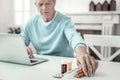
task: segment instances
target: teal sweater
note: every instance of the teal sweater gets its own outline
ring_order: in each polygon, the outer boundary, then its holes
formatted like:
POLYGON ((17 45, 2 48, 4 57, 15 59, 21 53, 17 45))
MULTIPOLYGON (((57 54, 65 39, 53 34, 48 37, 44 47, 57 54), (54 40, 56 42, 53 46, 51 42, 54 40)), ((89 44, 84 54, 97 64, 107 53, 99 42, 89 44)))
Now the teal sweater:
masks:
POLYGON ((39 14, 36 15, 31 18, 30 19, 26 25, 25 26, 21 34, 22 34, 24 41, 26 46, 29 46, 29 44, 31 41, 36 50, 38 54, 40 54, 53 55, 58 56, 73 57, 73 54, 76 48, 76 47, 81 46, 86 46, 85 42, 83 40, 80 35, 80 34, 77 33, 72 22, 71 21, 69 17, 67 17, 64 15, 58 12, 57 12, 56 16, 52 22, 48 25, 47 26, 43 23, 42 18, 39 14))

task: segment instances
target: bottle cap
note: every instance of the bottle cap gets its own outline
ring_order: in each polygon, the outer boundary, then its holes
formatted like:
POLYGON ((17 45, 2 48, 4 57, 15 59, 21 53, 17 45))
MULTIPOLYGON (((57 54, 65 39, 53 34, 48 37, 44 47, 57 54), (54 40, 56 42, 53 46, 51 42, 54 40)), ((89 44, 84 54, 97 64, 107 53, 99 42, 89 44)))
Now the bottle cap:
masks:
POLYGON ((67 64, 67 60, 63 60, 62 59, 61 64, 67 64))

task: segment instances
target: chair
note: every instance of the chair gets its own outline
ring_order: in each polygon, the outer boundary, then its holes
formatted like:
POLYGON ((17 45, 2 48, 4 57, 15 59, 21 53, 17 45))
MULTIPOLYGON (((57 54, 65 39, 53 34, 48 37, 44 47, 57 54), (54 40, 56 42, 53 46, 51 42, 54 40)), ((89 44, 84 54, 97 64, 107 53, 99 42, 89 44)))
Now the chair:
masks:
POLYGON ((120 54, 120 49, 119 49, 115 52, 112 54, 111 53, 111 47, 120 48, 120 36, 110 35, 98 35, 88 34, 84 34, 84 39, 88 46, 88 48, 90 48, 101 60, 110 61, 111 61, 120 54), (98 49, 97 50, 95 46, 100 46, 101 48, 101 53, 98 49), (106 57, 106 56, 103 55, 110 55, 106 57))

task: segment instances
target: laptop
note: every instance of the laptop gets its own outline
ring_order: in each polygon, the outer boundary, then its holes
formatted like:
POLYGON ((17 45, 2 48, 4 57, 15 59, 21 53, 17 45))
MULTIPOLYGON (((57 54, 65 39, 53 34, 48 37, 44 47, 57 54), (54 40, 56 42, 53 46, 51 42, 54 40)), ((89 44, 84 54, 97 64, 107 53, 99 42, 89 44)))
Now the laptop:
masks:
POLYGON ((26 49, 26 47, 23 40, 22 36, 18 34, 6 34, 8 33, 2 34, 1 32, 0 37, 0 61, 5 62, 15 63, 20 64, 30 65, 34 65, 40 63, 48 61, 48 59, 41 58, 35 57, 31 59, 30 59, 26 49))

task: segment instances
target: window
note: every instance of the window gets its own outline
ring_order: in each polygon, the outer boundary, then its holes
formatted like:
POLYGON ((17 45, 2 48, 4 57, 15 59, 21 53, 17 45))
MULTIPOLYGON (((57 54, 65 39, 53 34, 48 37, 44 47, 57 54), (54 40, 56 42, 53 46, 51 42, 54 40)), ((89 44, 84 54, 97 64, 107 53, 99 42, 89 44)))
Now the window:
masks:
POLYGON ((30 0, 14 0, 14 24, 16 25, 23 26, 26 22, 30 16, 30 0))
POLYGON ((63 13, 79 13, 88 12, 89 10, 89 2, 92 0, 56 0, 56 10, 57 10, 63 13), (69 3, 69 4, 68 5, 68 3, 69 3))

